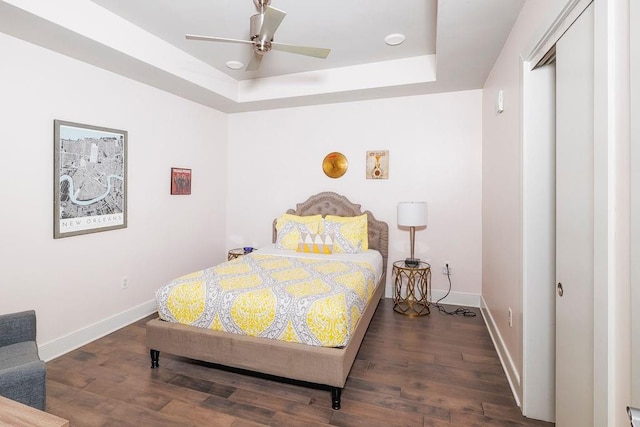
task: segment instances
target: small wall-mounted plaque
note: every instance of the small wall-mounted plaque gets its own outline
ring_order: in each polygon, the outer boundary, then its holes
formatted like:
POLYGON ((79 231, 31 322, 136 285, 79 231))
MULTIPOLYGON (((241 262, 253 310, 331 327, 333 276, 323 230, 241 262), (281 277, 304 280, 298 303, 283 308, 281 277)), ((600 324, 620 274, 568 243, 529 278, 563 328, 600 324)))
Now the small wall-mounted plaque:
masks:
POLYGON ((366 179, 388 179, 389 167, 389 152, 385 150, 386 151, 367 151, 366 166, 366 179))
POLYGON ((191 195, 191 182, 192 174, 191 169, 179 168, 171 168, 171 195, 191 195))

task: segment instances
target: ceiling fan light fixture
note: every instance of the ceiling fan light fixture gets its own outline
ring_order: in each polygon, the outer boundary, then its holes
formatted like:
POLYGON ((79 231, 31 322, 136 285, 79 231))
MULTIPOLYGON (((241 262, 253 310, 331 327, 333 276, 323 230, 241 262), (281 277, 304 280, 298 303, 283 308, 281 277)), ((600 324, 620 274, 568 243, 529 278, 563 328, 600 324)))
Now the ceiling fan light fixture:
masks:
POLYGON ((244 68, 244 64, 241 62, 233 60, 229 61, 227 61, 225 65, 230 69, 234 70, 238 70, 244 68))
POLYGON ((268 41, 257 40, 254 44, 254 52, 258 54, 264 54, 272 49, 272 42, 268 41))
POLYGON ((406 38, 404 34, 396 33, 392 34, 390 34, 386 36, 384 40, 387 45, 392 46, 396 46, 402 44, 406 38))

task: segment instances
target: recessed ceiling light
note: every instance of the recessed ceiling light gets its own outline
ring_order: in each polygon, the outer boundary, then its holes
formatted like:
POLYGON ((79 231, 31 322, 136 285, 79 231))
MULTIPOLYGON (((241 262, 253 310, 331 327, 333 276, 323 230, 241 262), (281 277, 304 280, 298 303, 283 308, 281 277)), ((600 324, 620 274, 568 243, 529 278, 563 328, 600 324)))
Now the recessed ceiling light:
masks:
POLYGON ((228 61, 227 63, 226 61, 226 66, 231 69, 236 70, 242 69, 244 66, 244 64, 238 61, 228 61))
POLYGON ((386 36, 384 40, 387 45, 394 46, 399 45, 404 42, 405 38, 404 34, 397 33, 395 34, 391 34, 386 36))

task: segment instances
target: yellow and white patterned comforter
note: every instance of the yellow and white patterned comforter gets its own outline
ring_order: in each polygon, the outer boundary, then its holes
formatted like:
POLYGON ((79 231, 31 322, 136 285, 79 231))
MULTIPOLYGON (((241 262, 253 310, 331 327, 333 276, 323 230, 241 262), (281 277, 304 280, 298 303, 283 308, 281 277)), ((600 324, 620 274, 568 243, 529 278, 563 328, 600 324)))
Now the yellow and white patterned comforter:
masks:
POLYGON ((338 260, 330 258, 303 258, 264 254, 259 251, 215 266, 177 278, 156 292, 159 315, 163 320, 232 333, 328 347, 340 347, 346 345, 367 303, 374 292, 376 285, 374 267, 365 262, 338 260))

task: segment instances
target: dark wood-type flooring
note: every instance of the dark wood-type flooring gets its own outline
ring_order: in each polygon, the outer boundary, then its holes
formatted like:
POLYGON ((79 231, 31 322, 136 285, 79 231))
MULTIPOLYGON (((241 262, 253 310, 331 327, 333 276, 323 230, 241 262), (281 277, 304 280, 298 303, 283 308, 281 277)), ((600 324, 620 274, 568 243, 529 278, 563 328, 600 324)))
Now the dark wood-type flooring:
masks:
POLYGON ((173 426, 184 425, 207 426, 320 426, 547 426, 551 424, 524 418, 516 404, 481 316, 469 317, 444 315, 432 308, 431 315, 419 318, 409 318, 392 312, 392 299, 382 299, 372 321, 342 394, 342 408, 338 411, 331 410, 330 390, 312 385, 278 381, 268 377, 251 375, 167 354, 160 353, 160 369, 150 370, 149 352, 144 343, 145 324, 152 316, 137 322, 47 363, 47 411, 70 420, 72 426, 173 426))

